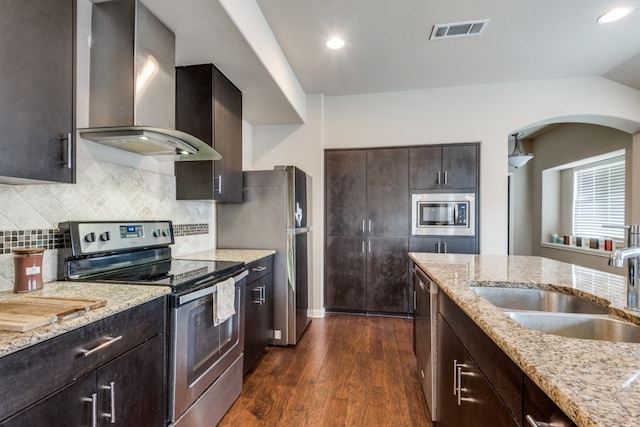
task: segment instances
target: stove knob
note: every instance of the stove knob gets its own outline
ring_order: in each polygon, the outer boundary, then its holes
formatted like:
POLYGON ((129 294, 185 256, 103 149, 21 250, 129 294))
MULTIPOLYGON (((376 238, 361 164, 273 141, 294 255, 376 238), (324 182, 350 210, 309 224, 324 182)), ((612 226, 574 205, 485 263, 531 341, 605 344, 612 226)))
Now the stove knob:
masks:
POLYGON ((109 241, 110 239, 110 233, 108 230, 100 235, 100 240, 103 241, 109 241))
POLYGON ((159 229, 154 229, 153 232, 153 236, 156 237, 161 237, 161 230, 159 229))
POLYGON ((91 243, 95 242, 96 238, 96 234, 94 232, 88 233, 90 234, 85 235, 84 240, 89 243, 91 243))
POLYGON ((162 236, 165 236, 166 237, 170 235, 169 230, 170 229, 166 229, 162 230, 162 236))

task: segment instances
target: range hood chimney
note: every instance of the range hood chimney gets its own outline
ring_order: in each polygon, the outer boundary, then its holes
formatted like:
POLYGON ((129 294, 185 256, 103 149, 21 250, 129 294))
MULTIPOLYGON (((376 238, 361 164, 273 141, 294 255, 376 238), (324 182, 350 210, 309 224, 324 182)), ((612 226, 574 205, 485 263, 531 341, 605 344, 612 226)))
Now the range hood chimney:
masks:
POLYGON ((89 128, 79 129, 80 136, 87 140, 143 155, 153 156, 160 160, 174 161, 197 160, 216 160, 222 158, 213 148, 198 138, 175 129, 175 35, 143 5, 137 0, 92 0, 92 42, 90 62, 89 128))

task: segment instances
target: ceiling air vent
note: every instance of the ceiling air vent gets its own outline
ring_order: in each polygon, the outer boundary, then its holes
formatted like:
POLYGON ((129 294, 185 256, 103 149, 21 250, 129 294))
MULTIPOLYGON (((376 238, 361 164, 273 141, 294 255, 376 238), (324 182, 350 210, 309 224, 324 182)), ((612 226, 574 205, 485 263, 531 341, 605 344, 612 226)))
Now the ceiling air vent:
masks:
POLYGON ((489 22, 489 19, 473 21, 434 25, 430 38, 430 40, 457 37, 474 36, 481 35, 489 22))

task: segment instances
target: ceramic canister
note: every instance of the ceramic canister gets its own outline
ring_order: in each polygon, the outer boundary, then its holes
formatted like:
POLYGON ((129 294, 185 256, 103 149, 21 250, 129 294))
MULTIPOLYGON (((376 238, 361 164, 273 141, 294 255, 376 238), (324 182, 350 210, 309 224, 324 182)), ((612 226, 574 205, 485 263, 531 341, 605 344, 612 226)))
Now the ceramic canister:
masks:
POLYGON ((31 248, 29 249, 17 249, 11 250, 14 254, 15 277, 14 282, 14 292, 29 292, 39 290, 43 288, 42 273, 42 264, 44 248, 31 248))

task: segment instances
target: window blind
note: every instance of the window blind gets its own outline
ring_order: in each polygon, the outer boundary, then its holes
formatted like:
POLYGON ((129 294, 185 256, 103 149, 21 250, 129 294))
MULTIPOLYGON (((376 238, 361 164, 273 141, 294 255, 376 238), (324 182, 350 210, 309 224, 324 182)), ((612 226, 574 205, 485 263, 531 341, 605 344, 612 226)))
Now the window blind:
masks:
POLYGON ((573 235, 587 237, 610 238, 620 242, 625 240, 625 229, 602 228, 603 224, 624 224, 625 210, 625 163, 623 158, 614 161, 574 171, 573 235))

